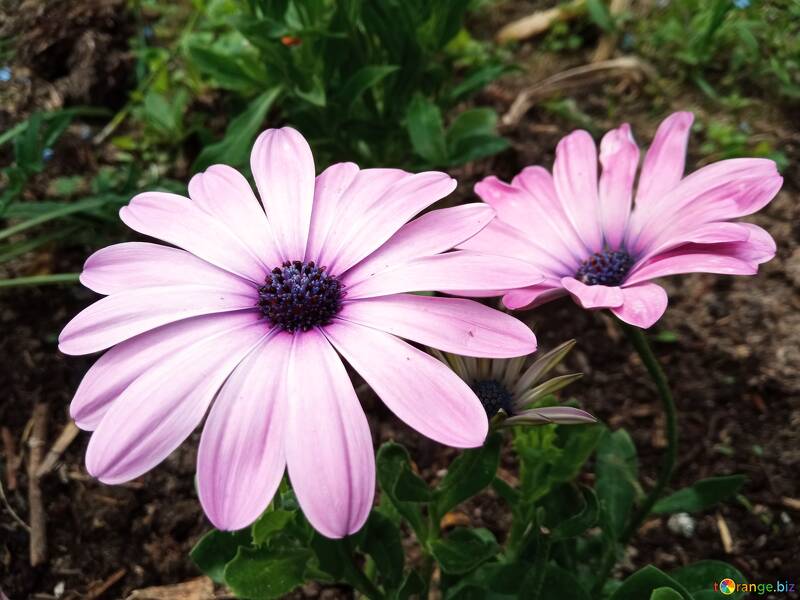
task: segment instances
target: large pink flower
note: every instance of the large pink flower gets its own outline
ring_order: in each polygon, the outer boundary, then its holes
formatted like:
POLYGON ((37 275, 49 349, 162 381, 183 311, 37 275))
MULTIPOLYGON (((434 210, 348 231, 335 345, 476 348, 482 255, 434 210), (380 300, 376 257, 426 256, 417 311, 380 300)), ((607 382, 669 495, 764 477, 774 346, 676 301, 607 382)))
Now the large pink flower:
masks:
MULTIPOLYGON (((609 309, 625 322, 647 329, 666 311, 667 295, 663 288, 649 280, 663 276, 692 272, 750 275, 775 254, 775 243, 768 233, 756 225, 731 221, 759 210, 775 196, 783 183, 772 160, 750 158, 724 160, 702 168, 684 178, 685 153, 693 117, 690 113, 675 113, 662 122, 645 157, 635 186, 640 151, 627 124, 607 133, 601 141, 599 160, 602 167, 598 183, 598 156, 594 142, 586 131, 576 131, 559 141, 552 175, 540 166, 527 167, 508 184, 489 176, 475 186, 476 193, 497 211, 498 218, 477 235, 458 247, 475 251, 489 251, 534 262, 545 275, 545 281, 522 289, 504 290, 503 304, 510 309, 531 308, 568 293, 585 309, 609 309)), ((476 290, 470 295, 488 295, 476 290)))
POLYGON ((178 247, 136 242, 104 248, 88 258, 80 281, 105 297, 78 314, 60 335, 61 352, 85 355, 110 348, 89 370, 76 393, 70 412, 80 427, 93 431, 86 457, 88 471, 107 484, 135 478, 164 460, 200 423, 208 411, 198 452, 199 497, 210 520, 221 529, 238 529, 251 523, 268 505, 287 467, 300 504, 312 524, 326 536, 339 537, 361 528, 373 501, 375 474, 373 447, 366 419, 340 356, 345 358, 397 416, 424 435, 457 448, 480 445, 488 431, 485 410, 470 388, 438 360, 400 339, 404 338, 450 352, 479 357, 509 357, 529 354, 537 347, 533 333, 518 320, 469 300, 408 294, 413 291, 503 288, 533 284, 541 280, 524 261, 451 249, 485 227, 495 212, 481 203, 437 210, 407 221, 452 191, 457 183, 444 173, 359 168, 353 163, 334 164, 317 177, 307 141, 292 128, 265 131, 255 143, 250 162, 264 210, 244 177, 231 167, 216 165, 190 180, 189 197, 155 192, 137 195, 119 214, 130 228, 178 247))

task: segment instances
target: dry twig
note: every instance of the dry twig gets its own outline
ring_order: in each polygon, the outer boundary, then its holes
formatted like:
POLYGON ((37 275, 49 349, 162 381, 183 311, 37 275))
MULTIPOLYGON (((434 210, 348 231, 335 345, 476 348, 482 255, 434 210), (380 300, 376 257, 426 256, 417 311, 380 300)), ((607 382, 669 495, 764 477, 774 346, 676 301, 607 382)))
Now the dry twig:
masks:
POLYGON ((125 568, 121 568, 103 581, 98 583, 96 586, 92 586, 87 592, 86 597, 87 600, 93 600, 99 597, 103 594, 123 577, 124 577, 127 572, 125 568))
POLYGON ((733 540, 727 523, 721 514, 717 512, 716 518, 716 522, 725 553, 730 555, 733 551, 733 540))
POLYGON ((532 85, 522 91, 502 118, 501 122, 504 127, 514 127, 537 100, 562 92, 586 87, 595 83, 605 81, 612 75, 633 76, 640 79, 642 75, 655 79, 655 71, 649 64, 635 56, 624 56, 617 58, 597 63, 582 65, 556 74, 532 85))
POLYGON ((496 36, 499 43, 522 40, 542 34, 549 30, 555 23, 572 20, 586 13, 586 0, 573 0, 573 1, 556 7, 536 12, 508 24, 501 29, 496 36))
POLYGON ((46 442, 47 430, 48 406, 43 403, 37 403, 34 407, 32 432, 28 442, 30 450, 28 460, 28 488, 30 535, 30 566, 36 566, 46 561, 47 553, 46 524, 45 512, 39 480, 36 474, 41 463, 44 446, 46 442))
POLYGON ((63 429, 59 436, 48 452, 46 456, 36 472, 36 476, 40 478, 51 471, 63 453, 76 437, 80 430, 71 420, 63 429))
POLYGON ((200 577, 178 584, 174 585, 151 587, 133 591, 125 600, 215 600, 213 581, 207 577, 200 577))

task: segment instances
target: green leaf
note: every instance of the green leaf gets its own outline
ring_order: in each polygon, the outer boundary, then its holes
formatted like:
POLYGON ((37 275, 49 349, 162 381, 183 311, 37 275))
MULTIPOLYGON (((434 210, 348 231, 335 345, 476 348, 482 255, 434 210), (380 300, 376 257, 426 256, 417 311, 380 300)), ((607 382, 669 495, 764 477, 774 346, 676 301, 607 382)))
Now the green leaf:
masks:
POLYGON ((489 530, 481 528, 472 529, 458 528, 450 532, 446 538, 435 540, 431 545, 431 552, 445 573, 454 574, 461 574, 466 573, 474 569, 497 554, 499 547, 493 535, 489 530))
POLYGON ((610 600, 642 600, 649 597, 655 589, 666 587, 675 590, 683 600, 693 600, 691 595, 680 583, 652 565, 648 565, 627 578, 619 588, 615 591, 610 600))
POLYGON ((269 510, 261 515, 253 524, 251 530, 253 543, 257 545, 263 544, 273 534, 282 530, 294 517, 295 513, 283 510, 269 510))
POLYGON ((613 32, 616 27, 614 19, 604 1, 602 0, 586 0, 586 6, 591 20, 600 28, 607 32, 613 32))
POLYGON ((508 141, 496 135, 497 114, 492 110, 487 108, 475 108, 463 112, 453 121, 448 130, 446 136, 449 164, 459 164, 494 154, 508 147, 508 141))
POLYGON ((224 571, 226 564, 235 558, 239 547, 247 547, 250 543, 250 532, 246 529, 233 532, 227 532, 216 530, 210 531, 201 538, 190 552, 190 557, 197 566, 216 583, 224 583, 224 571))
POLYGON ((497 64, 491 64, 479 69, 468 76, 451 90, 449 94, 449 98, 451 102, 455 102, 464 96, 466 96, 477 90, 482 88, 496 79, 506 71, 506 66, 497 64))
POLYGON ((247 163, 255 136, 259 133, 267 113, 281 92, 281 88, 275 87, 263 93, 253 100, 244 111, 232 119, 222 140, 205 147, 198 156, 193 165, 193 171, 201 171, 210 165, 222 162, 229 165, 238 166, 247 163))
POLYGON ((300 549, 277 552, 264 547, 252 549, 242 547, 234 559, 225 567, 224 574, 225 584, 238 596, 254 600, 281 598, 305 581, 305 570, 312 553, 300 549))
MULTIPOLYGON (((703 560, 672 571, 669 575, 686 588, 695 600, 712 600, 720 597, 720 592, 712 590, 714 583, 718 583, 724 579, 729 578, 738 583, 747 583, 747 580, 741 572, 733 566, 721 561, 711 560, 703 560)), ((736 592, 726 597, 735 600, 745 597, 745 592, 736 592)))
POLYGON ((442 116, 438 106, 418 93, 409 105, 407 115, 407 128, 414 151, 420 156, 433 165, 440 165, 446 162, 447 151, 442 116))
POLYGON ((400 530, 389 518, 376 511, 372 511, 367 522, 360 546, 363 552, 371 556, 382 578, 386 582, 387 586, 393 588, 399 586, 403 576, 404 554, 401 542, 400 530))
POLYGON ((311 548, 316 556, 320 569, 331 576, 336 581, 342 580, 345 566, 338 545, 343 543, 342 541, 328 538, 315 531, 311 540, 311 548))
POLYGON ((666 587, 662 587, 654 590, 650 596, 650 600, 683 600, 681 594, 675 590, 671 588, 666 587))
POLYGON ((424 526, 421 512, 418 503, 428 501, 431 496, 429 488, 411 469, 409 454, 404 447, 391 441, 381 445, 376 457, 377 478, 381 489, 391 502, 397 511, 408 521, 419 537, 424 537, 424 526))
POLYGON ((207 75, 214 84, 227 89, 246 93, 263 87, 266 81, 254 76, 244 67, 236 56, 232 54, 226 54, 217 50, 210 48, 198 41, 185 44, 186 52, 191 62, 201 71, 207 75))
POLYGON ((596 470, 597 480, 595 488, 604 522, 605 533, 613 539, 617 539, 624 529, 635 498, 637 486, 637 458, 635 446, 627 432, 622 429, 613 432, 607 431, 601 439, 597 449, 597 461, 596 470))
POLYGON ((435 491, 436 501, 436 515, 443 515, 457 505, 481 491, 492 483, 499 465, 502 436, 496 432, 489 436, 482 447, 466 450, 456 458, 448 469, 447 473, 435 491))
POLYGON ((393 600, 409 600, 412 598, 418 598, 425 588, 425 582, 417 571, 410 571, 405 577, 401 585, 394 594, 389 594, 389 598, 393 600))
POLYGON ((653 508, 653 512, 660 513, 693 512, 702 511, 714 506, 719 502, 736 494, 745 482, 745 477, 741 475, 731 475, 708 478, 698 481, 691 486, 680 490, 658 501, 653 508))
MULTIPOLYGON (((580 497, 581 501, 579 510, 574 512, 568 517, 553 525, 547 523, 551 531, 551 538, 554 542, 576 537, 597 523, 598 515, 598 501, 594 491, 590 488, 583 486, 580 489, 580 497)), ((549 518, 553 511, 549 510, 547 515, 549 518)), ((561 506, 566 506, 568 502, 563 502, 561 506)))
POLYGON ((348 79, 342 87, 337 97, 345 100, 351 108, 357 99, 367 90, 375 86, 386 77, 398 70, 399 67, 395 65, 369 65, 361 68, 348 79))
POLYGON ((496 562, 489 562, 482 565, 464 577, 453 577, 457 581, 448 591, 446 595, 447 600, 481 599, 490 597, 494 600, 499 600, 503 598, 513 599, 523 597, 520 592, 527 574, 531 572, 531 564, 523 562, 506 563, 496 562))
POLYGON ((547 569, 539 598, 539 600, 590 600, 590 596, 581 585, 573 573, 568 570, 553 564, 548 564, 547 569))

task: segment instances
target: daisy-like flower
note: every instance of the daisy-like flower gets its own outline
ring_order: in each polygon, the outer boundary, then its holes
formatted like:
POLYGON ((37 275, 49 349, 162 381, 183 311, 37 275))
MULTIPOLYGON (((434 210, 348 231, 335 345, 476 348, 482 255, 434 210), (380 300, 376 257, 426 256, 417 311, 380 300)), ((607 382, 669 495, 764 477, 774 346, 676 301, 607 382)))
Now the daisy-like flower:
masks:
POLYGON ((575 341, 571 339, 533 361, 526 356, 503 359, 473 358, 432 349, 431 353, 450 368, 473 389, 483 406, 488 418, 505 426, 519 425, 564 424, 580 424, 597 422, 592 415, 583 410, 567 406, 534 406, 548 396, 560 390, 581 377, 582 373, 573 373, 547 378, 548 373, 559 364, 574 347, 575 341))
POLYGON ((751 275, 775 254, 775 243, 768 233, 756 225, 732 221, 760 210, 775 196, 783 183, 772 160, 743 157, 712 163, 683 178, 687 142, 693 118, 690 113, 679 112, 662 122, 644 160, 635 184, 640 154, 627 123, 607 133, 601 141, 599 159, 602 170, 598 178, 598 157, 595 145, 587 131, 576 131, 559 141, 552 175, 540 166, 527 167, 508 184, 490 176, 477 184, 474 191, 499 214, 489 226, 459 247, 476 251, 491 251, 531 261, 546 276, 543 282, 526 288, 504 291, 503 303, 510 309, 531 308, 569 293, 584 309, 608 309, 625 322, 646 329, 655 323, 667 308, 666 290, 650 280, 664 276, 693 272, 751 275))
POLYGON ((361 528, 374 498, 375 470, 373 448, 367 421, 340 356, 356 370, 400 419, 430 438, 455 447, 480 446, 487 432, 487 416, 472 390, 438 360, 400 339, 473 356, 508 357, 532 353, 537 343, 530 329, 512 317, 469 300, 408 294, 415 291, 525 286, 542 280, 524 261, 451 249, 482 229, 494 217, 494 210, 480 203, 432 211, 408 221, 453 190, 457 183, 444 173, 360 168, 351 163, 335 164, 315 178, 314 160, 306 140, 295 130, 287 128, 263 132, 252 150, 251 165, 263 209, 244 176, 230 167, 216 165, 189 181, 189 197, 157 192, 139 194, 119 214, 130 228, 176 247, 137 242, 105 247, 86 260, 81 283, 106 296, 77 315, 60 334, 60 350, 68 354, 88 354, 111 348, 88 370, 71 405, 71 414, 81 428, 93 431, 85 459, 90 474, 109 484, 138 477, 165 459, 206 418, 198 452, 198 482, 200 501, 213 524, 220 529, 238 529, 251 523, 268 505, 286 469, 307 519, 323 534, 338 538, 361 528))

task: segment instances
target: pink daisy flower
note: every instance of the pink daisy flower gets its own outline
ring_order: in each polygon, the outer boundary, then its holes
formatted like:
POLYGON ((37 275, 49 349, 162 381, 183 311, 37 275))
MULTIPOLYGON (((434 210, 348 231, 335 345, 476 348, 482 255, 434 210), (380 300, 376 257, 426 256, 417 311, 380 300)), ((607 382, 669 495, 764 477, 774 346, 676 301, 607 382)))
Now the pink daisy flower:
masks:
MULTIPOLYGON (((694 116, 680 111, 662 122, 644 160, 635 186, 640 153, 627 123, 607 133, 601 141, 599 160, 602 170, 598 178, 598 158, 596 146, 587 131, 576 131, 559 141, 552 175, 540 166, 527 167, 508 184, 489 176, 475 186, 476 193, 498 212, 496 220, 458 248, 493 252, 530 261, 545 275, 545 281, 525 288, 501 291, 504 305, 511 309, 531 308, 569 293, 584 309, 609 309, 624 322, 647 329, 665 312, 668 300, 664 289, 650 280, 663 276, 693 272, 753 275, 760 264, 774 257, 776 246, 770 235, 757 225, 731 221, 762 209, 783 185, 773 160, 745 158, 716 161, 683 178, 687 142, 694 116)), ((476 291, 473 295, 490 295, 476 291)))
POLYGON ((138 477, 165 459, 206 418, 198 453, 198 488, 204 511, 218 529, 237 529, 249 525, 268 506, 286 468, 303 511, 316 529, 332 538, 360 530, 372 506, 375 483, 374 452, 367 422, 341 357, 356 370, 400 419, 430 438, 455 447, 480 446, 487 432, 487 415, 471 388, 439 361, 399 338, 455 353, 480 357, 510 357, 528 354, 536 349, 535 335, 518 320, 470 300, 408 294, 413 291, 504 288, 534 284, 542 279, 526 262, 469 251, 449 251, 487 225, 495 212, 481 203, 436 210, 406 222, 455 189, 456 182, 444 173, 359 168, 353 163, 334 164, 316 178, 313 157, 306 141, 297 131, 287 128, 263 132, 252 150, 251 165, 263 208, 243 175, 228 166, 216 165, 191 179, 188 197, 159 192, 139 194, 119 214, 131 229, 177 246, 138 242, 107 246, 86 260, 81 283, 106 296, 77 315, 60 334, 60 350, 68 354, 89 354, 110 348, 87 372, 70 407, 77 425, 93 432, 85 459, 90 474, 110 484, 138 477))

